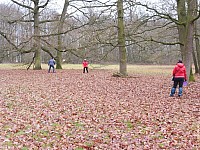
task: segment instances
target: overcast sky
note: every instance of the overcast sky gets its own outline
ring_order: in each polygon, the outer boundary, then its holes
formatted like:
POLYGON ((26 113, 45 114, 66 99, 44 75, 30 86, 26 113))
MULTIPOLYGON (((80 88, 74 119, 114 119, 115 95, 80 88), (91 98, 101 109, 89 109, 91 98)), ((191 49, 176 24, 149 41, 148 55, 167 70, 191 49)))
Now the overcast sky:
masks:
MULTIPOLYGON (((50 3, 51 1, 51 5, 49 5, 53 7, 52 8, 60 12, 58 13, 61 13, 63 7, 64 1, 65 0, 51 0, 50 3)), ((143 3, 148 2, 155 3, 159 1, 160 0, 136 0, 139 2, 143 3)), ((4 4, 8 3, 12 3, 11 0, 0 0, 0 3, 6 3, 4 4)), ((109 0, 104 0, 100 0, 98 1, 104 2, 108 2, 109 0)), ((112 2, 117 0, 110 0, 110 1, 112 2)))
MULTIPOLYGON (((64 0, 50 0, 53 1, 55 3, 59 4, 63 4, 64 2, 64 0)), ((160 0, 138 0, 136 1, 143 2, 147 2, 145 1, 152 2, 157 2, 160 0)), ((7 3, 11 2, 11 0, 0 0, 0 3, 7 3)), ((106 0, 100 0, 98 1, 104 2, 108 1, 110 0, 106 0)), ((110 1, 114 1, 116 0, 111 0, 110 1)))

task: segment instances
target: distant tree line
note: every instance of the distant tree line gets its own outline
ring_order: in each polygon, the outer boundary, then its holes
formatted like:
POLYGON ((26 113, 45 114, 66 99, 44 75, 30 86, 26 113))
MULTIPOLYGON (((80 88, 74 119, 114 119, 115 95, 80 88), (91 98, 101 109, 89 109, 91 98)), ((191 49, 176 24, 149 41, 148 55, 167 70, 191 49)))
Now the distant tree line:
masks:
POLYGON ((200 73, 199 30, 198 20, 200 12, 198 0, 179 0, 167 1, 161 0, 158 4, 146 3, 141 3, 134 0, 121 0, 102 2, 99 0, 90 1, 86 0, 79 1, 73 0, 65 0, 63 4, 62 12, 60 13, 52 8, 50 0, 40 1, 42 0, 11 0, 13 3, 5 4, 0 4, 0 55, 0 62, 6 62, 13 63, 17 62, 30 64, 34 65, 34 69, 41 69, 41 63, 46 63, 50 57, 54 57, 58 63, 58 68, 62 69, 62 63, 80 63, 85 58, 89 59, 91 63, 115 63, 122 62, 134 64, 173 64, 179 59, 183 59, 186 64, 188 73, 193 62, 195 65, 195 72, 200 73))

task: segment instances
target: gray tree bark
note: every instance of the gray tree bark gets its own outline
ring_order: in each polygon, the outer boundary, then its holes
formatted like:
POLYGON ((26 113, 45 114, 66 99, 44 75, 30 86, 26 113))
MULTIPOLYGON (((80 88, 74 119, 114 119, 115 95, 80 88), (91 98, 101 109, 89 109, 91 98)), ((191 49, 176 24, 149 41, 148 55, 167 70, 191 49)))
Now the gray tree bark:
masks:
POLYGON ((62 49, 62 34, 59 34, 63 32, 63 27, 66 16, 68 5, 69 7, 69 0, 65 0, 64 6, 62 12, 59 22, 58 29, 58 35, 59 33, 58 38, 58 48, 56 60, 57 65, 56 63, 56 69, 62 69, 62 51, 61 53, 62 49))
POLYGON ((127 56, 126 52, 125 39, 124 24, 124 20, 123 16, 124 16, 123 4, 123 0, 118 0, 117 3, 118 19, 118 40, 119 54, 119 58, 120 64, 119 69, 119 73, 123 75, 123 76, 127 76, 127 56))
POLYGON ((182 44, 180 47, 181 49, 181 54, 186 67, 187 76, 187 80, 189 80, 190 76, 192 76, 191 71, 193 57, 192 56, 194 45, 193 46, 194 34, 194 24, 196 15, 195 12, 197 7, 196 6, 196 0, 177 0, 177 9, 179 25, 178 26, 179 35, 179 39, 182 44), (186 8, 187 5, 187 10, 186 8))
POLYGON ((39 0, 35 0, 34 3, 34 10, 33 8, 34 12, 33 11, 34 15, 33 18, 34 16, 34 42, 33 46, 35 50, 34 49, 35 53, 35 59, 34 70, 38 70, 42 69, 41 64, 41 51, 40 36, 39 21, 39 9, 38 4, 39 6, 39 0))

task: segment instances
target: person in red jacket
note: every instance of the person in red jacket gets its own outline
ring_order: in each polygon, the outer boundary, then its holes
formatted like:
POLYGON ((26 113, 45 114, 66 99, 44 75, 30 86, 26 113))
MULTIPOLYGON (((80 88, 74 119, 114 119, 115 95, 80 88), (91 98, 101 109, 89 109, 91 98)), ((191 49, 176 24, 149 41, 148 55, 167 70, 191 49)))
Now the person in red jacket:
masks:
POLYGON ((83 69, 83 73, 85 73, 85 69, 86 70, 88 74, 88 62, 85 58, 83 62, 82 61, 83 69))
POLYGON ((186 81, 187 81, 186 73, 186 69, 185 66, 181 60, 179 60, 173 70, 173 79, 174 83, 172 88, 171 91, 170 96, 174 96, 176 89, 177 85, 179 85, 179 90, 178 95, 179 97, 182 96, 183 86, 183 82, 186 81))

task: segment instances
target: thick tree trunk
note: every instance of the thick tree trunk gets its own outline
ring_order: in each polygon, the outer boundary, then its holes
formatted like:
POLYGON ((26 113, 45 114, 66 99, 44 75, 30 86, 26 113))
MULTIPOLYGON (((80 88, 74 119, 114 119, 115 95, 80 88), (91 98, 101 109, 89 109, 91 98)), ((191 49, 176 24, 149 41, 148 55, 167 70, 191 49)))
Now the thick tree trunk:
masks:
POLYGON ((34 17, 33 15, 34 19, 34 41, 35 57, 35 62, 34 69, 37 70, 43 69, 41 67, 41 50, 40 37, 39 22, 39 9, 38 4, 39 6, 39 1, 34 1, 34 17))
POLYGON ((180 25, 178 25, 179 37, 180 42, 184 45, 181 46, 181 52, 183 60, 184 64, 185 63, 187 75, 187 81, 188 80, 192 72, 190 71, 192 64, 192 55, 193 49, 194 31, 194 19, 196 15, 195 13, 196 5, 196 0, 177 0, 177 8, 178 18, 180 25), (187 10, 186 8, 187 5, 187 10))
POLYGON ((123 75, 123 76, 127 76, 127 57, 125 43, 125 38, 124 25, 123 14, 124 16, 123 5, 123 0, 118 0, 117 3, 118 19, 118 38, 119 54, 119 58, 120 64, 119 73, 123 75))
POLYGON ((194 37, 193 39, 194 24, 192 22, 188 22, 187 27, 186 34, 187 32, 186 36, 187 35, 186 37, 185 44, 186 57, 185 58, 185 63, 187 74, 188 79, 189 79, 191 66, 192 62, 192 57, 193 45, 193 41, 194 37))
POLYGON ((195 71, 195 73, 198 73, 198 65, 195 52, 194 49, 192 53, 194 63, 195 71))
MULTIPOLYGON (((194 23, 195 37, 194 35, 195 41, 195 45, 196 49, 195 47, 196 51, 196 59, 197 63, 196 61, 195 73, 200 73, 200 42, 198 36, 197 37, 198 33, 197 22, 196 20, 194 23)), ((198 2, 199 1, 195 0, 196 2, 196 6, 198 6, 198 2)), ((196 14, 194 15, 197 15, 197 11, 195 11, 196 14)))
POLYGON ((187 74, 187 78, 190 79, 191 79, 190 76, 193 76, 192 72, 190 70, 192 66, 192 56, 193 48, 194 32, 194 19, 196 15, 195 10, 196 12, 196 1, 194 0, 187 0, 187 4, 188 8, 187 13, 186 32, 185 48, 186 54, 186 58, 185 62, 187 74))
MULTIPOLYGON (((56 69, 62 69, 62 51, 61 53, 62 47, 62 39, 61 35, 58 35, 58 49, 56 59, 56 69)), ((58 33, 60 33, 60 31, 58 28, 58 33)))
MULTIPOLYGON (((62 51, 61 53, 62 49, 62 35, 60 34, 58 36, 58 49, 57 53, 56 62, 57 62, 56 69, 62 69, 62 51)), ((65 0, 64 6, 62 12, 59 23, 58 28, 58 33, 63 33, 62 32, 63 30, 63 26, 64 24, 65 18, 67 11, 67 9, 69 5, 69 0, 65 0)))
MULTIPOLYGON (((199 38, 195 36, 196 52, 197 56, 197 58, 198 72, 196 73, 200 73, 200 43, 199 38)), ((195 31, 197 31, 196 28, 195 31)))
POLYGON ((186 13, 185 0, 177 0, 177 7, 178 19, 181 24, 182 25, 178 25, 179 40, 181 44, 180 46, 181 54, 183 61, 184 63, 185 61, 185 57, 186 55, 185 51, 185 47, 184 43, 185 45, 186 31, 186 21, 187 17, 186 19, 187 14, 186 13))
POLYGON ((62 69, 62 52, 58 51, 57 51, 56 64, 56 69, 62 69))

